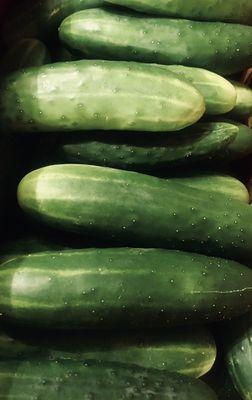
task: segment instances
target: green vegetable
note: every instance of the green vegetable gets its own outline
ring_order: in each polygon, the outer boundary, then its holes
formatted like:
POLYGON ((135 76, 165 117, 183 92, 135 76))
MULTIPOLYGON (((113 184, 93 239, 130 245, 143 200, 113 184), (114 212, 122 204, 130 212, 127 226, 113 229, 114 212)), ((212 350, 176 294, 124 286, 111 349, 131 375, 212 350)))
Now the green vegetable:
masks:
POLYGON ((191 0, 186 2, 182 0, 117 0, 108 0, 108 2, 114 4, 131 8, 134 10, 146 13, 157 14, 161 16, 166 16, 199 20, 211 21, 224 21, 248 24, 252 24, 252 5, 250 1, 246 0, 241 0, 238 4, 237 0, 219 0, 217 3, 216 0, 191 0))
POLYGON ((24 361, 0 362, 0 375, 1 397, 5 400, 12 400, 23 397, 27 400, 33 400, 37 398, 44 400, 54 400, 58 399, 65 400, 73 399, 78 400, 90 399, 101 400, 112 400, 136 398, 143 400, 153 399, 160 400, 180 399, 187 400, 216 400, 215 394, 201 381, 175 374, 153 370, 124 365, 119 363, 102 363, 95 361, 90 361, 86 363, 60 360, 56 362, 44 361, 24 361))
POLYGON ((210 71, 199 68, 195 68, 178 65, 165 66, 165 65, 159 66, 163 68, 178 75, 193 84, 199 91, 203 96, 205 100, 206 106, 206 114, 210 114, 215 115, 227 113, 233 109, 236 103, 237 94, 235 89, 233 85, 228 81, 222 77, 210 71))
POLYGON ((227 364, 228 369, 231 376, 234 384, 236 388, 240 394, 243 400, 252 400, 252 313, 249 313, 239 320, 235 321, 234 320, 234 324, 230 324, 230 331, 226 332, 227 352, 226 358, 227 364), (231 336, 229 341, 228 336, 231 336))
POLYGON ((226 75, 241 71, 252 64, 252 27, 243 25, 229 24, 218 22, 202 22, 180 19, 157 18, 143 14, 106 9, 91 9, 76 13, 66 18, 62 23, 59 30, 59 37, 63 43, 79 53, 88 57, 102 58, 106 59, 136 61, 164 64, 176 64, 207 69, 218 73, 222 75, 226 75))
POLYGON ((249 87, 237 82, 232 81, 232 83, 236 90, 237 94, 237 99, 235 107, 230 113, 228 116, 235 119, 242 120, 248 120, 252 115, 252 91, 249 87))
POLYGON ((10 259, 1 264, 0 273, 0 310, 3 321, 39 327, 72 329, 77 328, 94 329, 126 327, 137 328, 149 327, 153 328, 172 325, 197 324, 203 321, 221 320, 245 313, 251 307, 252 295, 252 270, 236 262, 195 254, 169 250, 125 248, 70 250, 55 252, 36 253, 10 259))
POLYGON ((1 72, 6 74, 14 71, 23 69, 27 67, 36 66, 40 66, 46 64, 50 62, 50 56, 48 51, 45 45, 40 41, 36 39, 24 39, 19 41, 5 53, 1 61, 1 72))
MULTIPOLYGON (((144 171, 151 171, 159 169, 163 167, 175 167, 181 165, 187 165, 194 164, 201 161, 208 160, 217 152, 222 152, 235 138, 238 132, 238 127, 228 123, 210 122, 208 123, 198 123, 178 133, 162 134, 142 133, 137 135, 133 132, 129 133, 111 132, 106 133, 96 132, 79 133, 71 135, 60 136, 57 143, 52 150, 52 156, 57 163, 59 161, 64 162, 99 165, 113 167, 122 169, 144 171)), ((41 147, 37 156, 37 159, 41 157, 41 147)))
POLYGON ((204 100, 201 94, 190 84, 181 80, 175 75, 155 66, 138 63, 102 61, 87 61, 82 61, 63 63, 58 63, 38 68, 27 69, 24 73, 19 72, 10 75, 3 83, 0 93, 0 101, 1 115, 4 126, 17 131, 69 131, 97 129, 108 130, 114 129, 118 130, 169 131, 178 130, 190 125, 199 120, 205 110, 204 100))
POLYGON ((236 199, 245 203, 249 203, 249 194, 247 189, 243 183, 237 179, 233 177, 227 175, 207 174, 195 175, 186 177, 172 178, 173 182, 184 184, 191 187, 202 190, 209 193, 216 192, 222 193, 231 198, 236 199))
POLYGON ((18 189, 18 198, 20 206, 28 213, 43 223, 68 231, 89 234, 102 239, 110 239, 125 245, 171 248, 179 249, 244 260, 251 260, 252 254, 251 244, 252 240, 252 209, 247 205, 228 197, 223 198, 223 194, 207 192, 173 182, 172 179, 166 180, 138 173, 87 165, 66 164, 49 166, 32 172, 25 177, 21 182, 18 189))
POLYGON ((117 333, 74 331, 59 334, 54 331, 42 332, 34 330, 3 327, 0 333, 0 359, 4 360, 13 359, 30 359, 36 357, 53 360, 58 359, 64 359, 84 361, 90 359, 119 362, 178 373, 197 378, 205 374, 211 369, 216 357, 216 346, 213 337, 207 329, 199 327, 193 328, 169 329, 169 331, 131 332, 117 333))

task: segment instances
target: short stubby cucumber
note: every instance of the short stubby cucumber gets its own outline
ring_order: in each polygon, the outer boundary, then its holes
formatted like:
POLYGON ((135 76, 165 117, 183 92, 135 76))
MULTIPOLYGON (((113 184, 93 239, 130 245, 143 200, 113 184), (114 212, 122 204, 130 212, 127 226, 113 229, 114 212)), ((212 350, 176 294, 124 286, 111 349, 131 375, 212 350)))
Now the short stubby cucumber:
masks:
POLYGON ((160 18, 137 13, 98 8, 78 12, 66 18, 62 23, 59 29, 59 36, 62 42, 83 56, 107 59, 135 61, 163 64, 176 64, 207 69, 218 73, 222 75, 226 75, 241 71, 252 64, 252 27, 243 25, 230 24, 219 22, 202 22, 189 20, 160 18))
POLYGON ((227 80, 221 76, 210 71, 200 68, 196 68, 177 65, 166 66, 164 65, 158 65, 161 67, 178 75, 193 84, 202 94, 205 100, 206 108, 206 114, 215 115, 222 114, 226 113, 230 111, 235 107, 237 96, 236 90, 234 86, 227 80))
POLYGON ((78 331, 62 332, 60 336, 57 331, 40 331, 29 328, 3 327, 0 331, 0 360, 21 359, 30 359, 34 357, 51 360, 64 359, 84 361, 90 359, 123 363, 173 372, 197 378, 207 373, 212 367, 216 357, 216 346, 212 334, 206 329, 201 327, 175 328, 162 332, 153 330, 147 333, 142 331, 122 333, 78 331))
POLYGON ((50 55, 48 50, 44 44, 40 41, 36 39, 23 39, 18 42, 9 49, 5 54, 1 60, 0 67, 1 73, 7 74, 13 71, 20 70, 29 67, 36 66, 40 66, 46 64, 50 62, 50 55))
POLYGON ((5 400, 13 400, 21 397, 20 394, 27 400, 33 400, 37 398, 45 400, 67 400, 71 399, 80 400, 86 399, 105 400, 131 399, 136 398, 140 400, 177 400, 181 399, 186 400, 217 400, 216 396, 212 390, 204 383, 198 380, 176 374, 132 366, 125 365, 121 363, 108 363, 91 360, 85 363, 81 362, 66 360, 47 361, 35 360, 27 361, 12 361, 0 363, 0 381, 1 393, 0 397, 5 400))
POLYGON ((58 63, 37 68, 32 68, 9 75, 3 83, 0 92, 0 113, 5 127, 16 131, 56 131, 101 130, 166 131, 179 130, 194 123, 200 119, 205 110, 204 98, 194 87, 174 74, 152 65, 130 62, 97 61, 83 60, 75 62, 58 63))
POLYGON ((57 141, 55 146, 52 150, 54 162, 63 162, 97 165, 129 170, 134 170, 143 172, 156 170, 165 167, 174 167, 195 164, 207 160, 209 164, 213 155, 217 153, 221 153, 230 143, 234 141, 239 130, 239 128, 233 124, 228 123, 210 122, 202 123, 200 122, 179 132, 161 135, 156 135, 156 133, 142 133, 136 134, 131 132, 120 135, 120 132, 91 132, 60 136, 57 141))
POLYGON ((232 119, 232 118, 244 121, 245 123, 252 115, 252 89, 249 87, 240 83, 232 81, 232 83, 237 93, 237 97, 236 104, 232 111, 228 114, 228 117, 232 119))
POLYGON ((162 16, 166 16, 178 18, 184 18, 207 21, 223 21, 247 24, 252 24, 252 5, 250 1, 246 0, 236 1, 238 0, 191 0, 186 2, 182 0, 117 0, 107 0, 108 3, 128 7, 134 10, 146 13, 155 14, 162 16))
POLYGON ((229 329, 230 341, 228 338, 228 334, 226 334, 226 340, 227 350, 226 357, 227 367, 236 388, 244 400, 252 400, 252 313, 248 313, 238 321, 234 320, 234 324, 230 323, 230 331, 229 329))
POLYGON ((249 194, 247 189, 245 185, 239 180, 231 176, 226 175, 212 174, 199 174, 197 175, 185 177, 172 178, 173 182, 178 182, 178 183, 187 185, 210 193, 215 192, 221 193, 231 198, 233 198, 245 203, 249 203, 249 194))
POLYGON ((56 35, 58 26, 59 26, 63 19, 77 11, 90 8, 98 7, 104 4, 103 0, 23 0, 25 1, 15 3, 10 12, 3 26, 3 39, 8 46, 12 43, 15 43, 19 40, 25 38, 37 38, 48 39, 49 43, 56 35))
POLYGON ((41 222, 68 231, 89 234, 97 238, 106 239, 125 245, 159 247, 179 249, 238 259, 251 260, 252 254, 251 244, 252 240, 252 207, 225 195, 225 202, 222 194, 206 192, 174 182, 139 173, 87 165, 65 164, 67 165, 54 165, 36 170, 24 177, 18 187, 18 201, 23 210, 41 222))
POLYGON ((10 259, 1 264, 0 273, 0 311, 2 321, 37 327, 64 329, 75 328, 96 329, 124 327, 137 328, 151 327, 155 328, 212 321, 225 319, 245 313, 250 310, 252 298, 252 270, 236 262, 202 255, 171 250, 131 248, 108 248, 102 249, 94 248, 79 250, 67 250, 60 252, 35 253, 10 259))

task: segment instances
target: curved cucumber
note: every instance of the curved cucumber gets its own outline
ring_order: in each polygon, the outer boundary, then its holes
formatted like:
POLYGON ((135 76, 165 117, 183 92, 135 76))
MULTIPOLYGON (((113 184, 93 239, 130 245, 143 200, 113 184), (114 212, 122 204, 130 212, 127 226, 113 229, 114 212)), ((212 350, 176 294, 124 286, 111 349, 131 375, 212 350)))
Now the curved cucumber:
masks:
POLYGON ((101 132, 88 132, 84 134, 80 133, 73 135, 60 137, 57 144, 53 150, 55 160, 65 162, 98 165, 130 170, 146 171, 150 171, 166 167, 193 164, 200 161, 208 160, 217 152, 221 151, 234 140, 238 131, 238 127, 227 123, 210 122, 208 123, 198 123, 178 133, 159 135, 147 133, 141 134, 129 133, 121 135, 119 132, 109 132, 105 134, 101 132))
POLYGON ((227 352, 226 357, 227 365, 228 369, 233 381, 236 388, 240 394, 243 400, 252 400, 252 313, 249 313, 239 320, 234 323, 231 327, 230 332, 231 339, 227 346, 227 352))
POLYGON ((94 57, 107 59, 137 61, 150 63, 167 64, 176 64, 207 69, 225 75, 241 71, 252 64, 252 27, 243 25, 229 24, 218 22, 202 22, 180 19, 157 18, 143 14, 106 9, 91 9, 76 13, 66 18, 62 23, 59 30, 59 34, 61 41, 74 50, 90 58, 94 57))
POLYGON ((237 95, 235 88, 231 83, 221 76, 205 69, 188 67, 179 65, 163 66, 161 65, 159 66, 178 75, 193 84, 199 91, 203 96, 205 100, 206 108, 206 114, 215 115, 222 114, 226 113, 230 111, 234 108, 236 103, 237 95))
POLYGON ((222 194, 207 192, 176 183, 172 179, 166 180, 138 173, 87 165, 66 164, 49 166, 32 172, 25 177, 18 186, 18 197, 20 206, 29 214, 46 224, 68 231, 89 234, 103 239, 107 238, 125 245, 159 247, 180 249, 232 258, 243 259, 251 259, 252 255, 251 243, 252 239, 252 209, 247 205, 227 197, 224 202, 222 194))
POLYGON ((6 44, 15 43, 19 40, 25 38, 39 38, 52 40, 52 37, 56 36, 58 26, 59 26, 63 19, 75 12, 80 10, 97 7, 101 6, 105 2, 102 0, 24 0, 21 4, 17 2, 12 9, 7 18, 3 28, 4 29, 3 38, 6 44))
POLYGON ((233 177, 225 175, 210 175, 205 174, 201 175, 196 175, 188 177, 172 178, 173 181, 182 184, 198 189, 203 190, 210 193, 215 192, 221 193, 245 203, 249 203, 249 194, 247 189, 243 183, 237 179, 233 177))
POLYGON ((232 81, 232 83, 236 90, 237 94, 237 99, 236 104, 233 110, 227 115, 231 118, 244 120, 249 119, 252 115, 252 92, 251 88, 240 83, 232 81))
POLYGON ((20 392, 26 400, 34 400, 34 397, 42 399, 55 400, 59 398, 62 400, 74 399, 79 400, 87 399, 104 400, 113 400, 135 398, 142 400, 152 399, 155 400, 170 400, 172 395, 172 399, 195 400, 216 400, 216 396, 208 386, 199 380, 194 379, 182 376, 178 374, 171 374, 164 372, 116 363, 103 363, 95 361, 90 361, 85 363, 59 360, 56 362, 32 360, 33 361, 26 361, 0 362, 0 375, 1 397, 5 400, 12 400, 20 398, 20 392))
POLYGON ((209 331, 200 327, 193 328, 173 329, 163 333, 153 331, 148 333, 138 332, 124 334, 120 333, 115 334, 103 332, 99 333, 78 331, 73 331, 59 334, 55 331, 41 332, 28 329, 20 329, 14 328, 3 328, 0 332, 0 359, 4 360, 15 359, 29 359, 33 356, 51 360, 64 359, 84 361, 90 359, 123 363, 173 372, 197 378, 205 374, 211 369, 216 357, 216 346, 213 338, 209 331))
POLYGON ((160 131, 168 131, 179 130, 194 123, 200 119, 205 110, 204 98, 191 84, 181 80, 174 74, 152 65, 126 62, 96 61, 82 61, 63 63, 58 63, 38 68, 27 69, 24 73, 13 73, 5 81, 0 92, 0 101, 1 115, 4 125, 10 129, 26 131, 65 131, 92 130, 99 129, 103 130, 160 131))
POLYGON ((4 56, 1 60, 1 72, 6 73, 34 66, 40 66, 46 64, 50 62, 50 55, 45 45, 40 41, 36 39, 23 39, 16 43, 4 56))
POLYGON ((128 7, 134 10, 146 13, 155 14, 162 16, 208 21, 223 21, 247 24, 252 24, 252 4, 246 0, 241 0, 238 4, 236 0, 229 0, 228 2, 224 0, 219 0, 217 3, 216 0, 191 0, 186 2, 182 0, 117 0, 108 0, 107 2, 117 5, 128 7))
POLYGON ((1 264, 0 275, 0 310, 3 321, 28 325, 35 327, 60 328, 73 328, 97 329, 123 327, 139 328, 148 327, 162 327, 172 325, 197 324, 201 321, 221 320, 245 313, 251 307, 252 293, 252 270, 236 262, 195 254, 169 250, 125 248, 69 250, 59 252, 35 253, 10 259, 1 264))

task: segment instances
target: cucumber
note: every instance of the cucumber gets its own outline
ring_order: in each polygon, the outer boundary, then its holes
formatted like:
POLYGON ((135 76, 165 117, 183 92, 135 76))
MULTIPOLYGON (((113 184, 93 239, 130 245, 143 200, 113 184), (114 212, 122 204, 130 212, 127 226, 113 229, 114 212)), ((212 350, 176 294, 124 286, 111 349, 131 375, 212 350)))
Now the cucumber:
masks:
POLYGON ((101 400, 136 399, 143 400, 168 400, 172 399, 195 400, 217 400, 214 392, 201 381, 175 374, 131 366, 124 365, 120 363, 102 363, 95 361, 90 361, 85 363, 59 360, 56 362, 32 360, 33 361, 26 361, 0 362, 0 382, 1 390, 0 399, 9 400, 13 400, 22 397, 26 400, 33 400, 36 398, 43 400, 54 400, 58 399, 65 400, 73 399, 78 400, 90 399, 101 400))
POLYGON ((205 374, 211 369, 216 357, 216 346, 213 337, 207 329, 200 327, 193 328, 173 329, 167 331, 133 332, 117 333, 74 331, 59 334, 55 331, 39 331, 27 329, 17 329, 17 327, 3 327, 0 332, 0 360, 19 359, 30 359, 34 357, 51 360, 61 359, 81 361, 92 359, 138 365, 142 367, 175 372, 197 378, 205 374))
POLYGON ((226 335, 227 342, 227 352, 226 356, 227 366, 232 379, 234 384, 236 388, 240 394, 243 400, 252 400, 252 313, 249 313, 239 320, 234 322, 234 324, 230 324, 230 328, 229 332, 230 340, 228 339, 228 335, 226 335))
POLYGON ((252 116, 252 89, 247 86, 237 82, 232 81, 232 83, 236 90, 237 94, 237 99, 236 104, 233 110, 229 113, 228 117, 236 119, 246 121, 247 123, 248 119, 252 116))
MULTIPOLYGON (((105 134, 101 132, 88 132, 84 134, 80 133, 64 136, 60 136, 57 143, 52 150, 52 155, 55 162, 89 164, 112 167, 121 169, 142 171, 143 172, 156 170, 165 167, 172 167, 195 164, 201 161, 209 160, 216 152, 220 152, 230 144, 235 138, 239 129, 237 126, 227 123, 210 122, 208 123, 198 123, 178 133, 159 135, 147 133, 137 135, 133 132, 126 133, 122 135, 118 132, 109 132, 105 134)), ((41 157, 41 149, 40 147, 37 159, 41 157)))
POLYGON ((231 176, 226 175, 222 175, 212 174, 213 175, 205 174, 197 175, 186 177, 172 178, 173 182, 187 185, 187 186, 202 190, 209 193, 216 192, 221 193, 245 203, 249 204, 249 194, 247 189, 243 183, 237 179, 231 176))
POLYGON ((50 62, 50 55, 45 45, 40 41, 36 39, 24 39, 19 41, 9 49, 2 59, 0 67, 2 73, 6 74, 11 72, 33 66, 40 66, 46 64, 50 62))
POLYGON ((203 96, 205 100, 206 108, 206 114, 215 115, 222 114, 226 113, 230 111, 235 107, 237 96, 236 90, 234 86, 228 81, 224 78, 210 71, 204 69, 188 67, 179 65, 163 66, 159 66, 163 68, 178 75, 193 84, 199 91, 203 96))
POLYGON ((103 130, 160 131, 170 131, 179 130, 194 123, 201 118, 205 110, 204 98, 191 84, 181 80, 175 75, 155 66, 140 63, 86 60, 82 61, 53 64, 38 68, 31 68, 21 72, 11 74, 4 82, 0 91, 0 102, 1 116, 5 127, 17 131, 65 131, 92 130, 99 129, 103 130))
POLYGON ((100 7, 104 2, 101 0, 24 0, 21 4, 18 2, 13 6, 3 26, 3 34, 2 36, 6 44, 15 43, 19 40, 25 38, 40 38, 50 41, 56 36, 58 26, 62 21, 63 19, 74 12, 88 8, 100 7))
POLYGON ((252 24, 252 5, 250 1, 242 0, 237 3, 237 0, 219 0, 217 3, 216 0, 191 0, 186 2, 183 0, 155 0, 157 1, 149 0, 108 0, 108 2, 117 5, 128 7, 134 10, 146 13, 155 14, 162 16, 166 16, 178 18, 184 18, 207 21, 223 21, 247 24, 252 24))
POLYGON ((110 328, 115 329, 128 327, 136 329, 147 327, 155 328, 187 324, 198 324, 204 321, 222 320, 245 313, 250 309, 252 298, 252 270, 236 262, 202 255, 170 250, 126 248, 112 248, 102 249, 95 248, 80 250, 67 250, 60 252, 35 253, 10 259, 1 264, 0 273, 0 311, 2 315, 2 321, 35 327, 63 329, 75 328, 94 329, 110 328))
POLYGON ((176 64, 207 69, 218 73, 222 75, 226 75, 241 71, 252 64, 252 27, 243 25, 229 24, 218 22, 203 22, 179 19, 158 18, 141 14, 101 8, 81 11, 66 18, 62 23, 59 29, 59 37, 63 43, 84 56, 107 59, 135 61, 162 64, 176 64))
POLYGON ((232 258, 240 260, 251 260, 252 254, 251 244, 252 240, 252 209, 247 205, 228 197, 223 198, 222 194, 205 192, 197 189, 162 179, 138 173, 87 165, 66 164, 49 166, 32 172, 22 179, 18 189, 18 201, 23 210, 41 222, 67 231, 89 234, 97 238, 107 239, 125 245, 145 247, 158 247, 180 249, 232 258))

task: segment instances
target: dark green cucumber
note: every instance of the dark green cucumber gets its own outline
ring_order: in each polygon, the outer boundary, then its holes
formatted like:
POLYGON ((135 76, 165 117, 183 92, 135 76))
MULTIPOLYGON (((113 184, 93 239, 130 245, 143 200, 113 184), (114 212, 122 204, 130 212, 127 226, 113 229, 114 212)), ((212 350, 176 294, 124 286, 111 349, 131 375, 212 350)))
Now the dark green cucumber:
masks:
POLYGON ((171 329, 161 332, 151 331, 147 333, 135 332, 117 333, 74 331, 59 334, 57 331, 39 331, 28 329, 20 329, 16 327, 3 327, 0 333, 0 360, 19 359, 30 359, 36 357, 53 360, 58 359, 64 359, 84 361, 88 359, 92 359, 138 365, 142 367, 174 372, 197 378, 205 374, 211 369, 216 357, 216 346, 213 337, 207 329, 200 327, 191 328, 171 329))
POLYGON ((0 265, 0 310, 2 321, 39 327, 72 329, 77 328, 94 329, 125 327, 136 328, 191 324, 197 324, 204 321, 222 320, 245 313, 250 310, 252 298, 252 270, 236 262, 228 260, 172 250, 125 248, 99 249, 72 250, 38 253, 9 259, 0 265))
POLYGON ((15 43, 19 40, 25 38, 39 38, 51 40, 56 35, 58 27, 64 18, 73 13, 80 10, 101 6, 104 2, 101 0, 25 0, 21 2, 16 2, 15 6, 12 8, 5 22, 3 29, 3 38, 7 45, 11 43, 15 43))
POLYGON ((247 189, 245 185, 239 180, 231 176, 226 175, 222 175, 212 174, 213 175, 205 174, 201 174, 188 177, 172 178, 173 182, 178 182, 178 183, 187 185, 187 186, 202 190, 209 193, 216 192, 221 193, 245 203, 249 204, 249 194, 247 189))
POLYGON ((221 76, 205 69, 197 68, 187 67, 180 65, 162 65, 158 64, 163 68, 176 74, 193 84, 202 94, 205 100, 206 108, 206 114, 214 115, 223 114, 228 112, 232 110, 235 106, 237 98, 236 88, 227 80, 221 76))
POLYGON ((36 66, 40 66, 46 64, 50 62, 50 55, 45 45, 40 41, 36 39, 23 39, 16 43, 4 56, 1 60, 0 67, 1 73, 9 73, 13 71, 20 70, 29 67, 36 66))
POLYGON ((43 400, 57 400, 55 399, 68 400, 72 399, 79 400, 115 400, 122 399, 157 400, 203 400, 217 400, 214 392, 204 383, 198 380, 175 374, 132 366, 128 366, 120 363, 103 363, 95 361, 90 361, 85 363, 62 360, 50 361, 26 361, 0 362, 0 399, 9 400, 20 398, 27 400, 33 400, 36 398, 43 400))
POLYGON ((230 144, 235 138, 238 132, 238 127, 234 125, 226 123, 199 123, 187 128, 182 132, 166 135, 159 135, 147 133, 141 134, 129 133, 121 135, 117 132, 109 132, 105 134, 101 132, 95 132, 79 133, 69 136, 60 137, 56 146, 52 150, 56 161, 86 164, 91 164, 118 168, 122 169, 144 171, 150 171, 166 167, 172 167, 182 165, 193 164, 200 161, 209 160, 216 152, 220 152, 230 144))
POLYGON ((221 0, 191 0, 186 2, 182 0, 117 0, 108 0, 108 2, 117 5, 128 7, 134 10, 146 13, 155 14, 162 16, 166 16, 178 18, 184 18, 207 21, 223 21, 247 24, 252 24, 252 5, 250 1, 246 0, 236 1, 238 0, 227 0, 229 1, 221 0))
POLYGON ((59 34, 61 41, 74 50, 88 57, 146 62, 162 64, 176 64, 207 69, 218 73, 222 75, 226 75, 241 71, 252 64, 252 27, 243 25, 229 24, 218 22, 203 22, 180 19, 157 18, 143 14, 98 8, 78 12, 66 18, 62 23, 59 30, 59 34))
POLYGON ((87 165, 67 164, 49 166, 32 172, 25 177, 19 185, 18 192, 19 203, 23 210, 43 223, 68 231, 89 234, 103 239, 110 239, 125 245, 171 248, 186 250, 237 259, 247 260, 252 258, 252 209, 247 205, 221 194, 206 192, 174 182, 138 173, 87 165))
POLYGON ((228 334, 226 334, 227 348, 226 360, 228 369, 234 384, 236 388, 240 394, 243 400, 252 400, 252 313, 249 313, 242 318, 234 322, 234 324, 230 324, 230 329, 228 334))
POLYGON ((0 92, 0 106, 2 121, 5 127, 18 131, 71 131, 99 129, 103 130, 160 131, 168 131, 179 130, 188 126, 199 120, 205 111, 204 97, 190 84, 182 80, 176 75, 153 65, 129 62, 97 61, 86 60, 74 62, 58 63, 38 68, 31 68, 21 72, 11 74, 3 83, 0 92))
POLYGON ((252 89, 240 83, 232 81, 232 83, 236 90, 237 94, 237 99, 236 104, 234 108, 228 115, 228 117, 232 119, 232 118, 240 120, 247 121, 252 115, 252 89))

